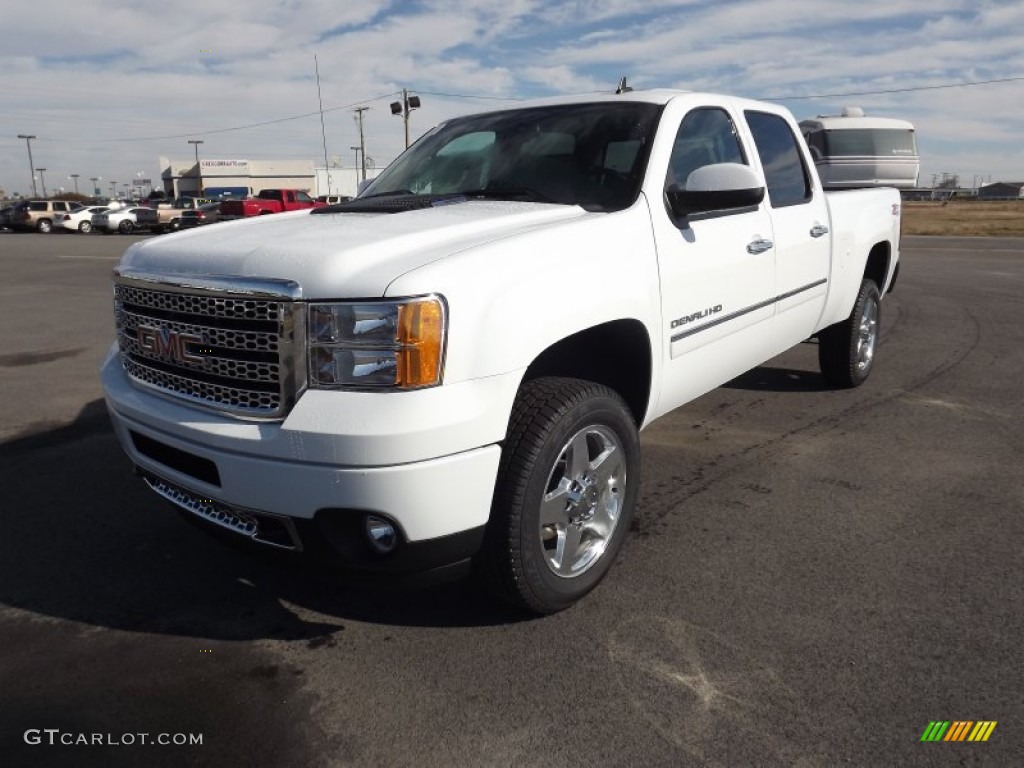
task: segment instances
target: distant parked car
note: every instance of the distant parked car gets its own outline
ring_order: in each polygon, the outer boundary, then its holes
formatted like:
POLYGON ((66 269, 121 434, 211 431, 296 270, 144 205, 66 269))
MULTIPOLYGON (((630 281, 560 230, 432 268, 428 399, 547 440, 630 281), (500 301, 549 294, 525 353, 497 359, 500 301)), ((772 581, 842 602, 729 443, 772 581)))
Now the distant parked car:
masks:
POLYGON ((150 229, 155 226, 159 226, 159 220, 156 210, 143 207, 128 207, 117 210, 109 210, 93 215, 92 220, 92 227, 101 231, 105 234, 116 232, 128 235, 137 229, 150 229))
POLYGON ((214 202, 205 204, 196 209, 183 211, 180 217, 179 224, 181 229, 189 228, 214 223, 219 219, 220 202, 214 202))
POLYGON ((34 200, 32 201, 24 201, 16 205, 10 217, 10 226, 15 229, 30 231, 33 230, 44 233, 50 232, 57 217, 77 210, 84 207, 80 203, 68 201, 34 200))
POLYGON ((54 226, 59 229, 86 234, 92 232, 92 217, 97 214, 110 212, 108 208, 104 206, 91 206, 86 208, 81 208, 72 212, 56 216, 54 226))

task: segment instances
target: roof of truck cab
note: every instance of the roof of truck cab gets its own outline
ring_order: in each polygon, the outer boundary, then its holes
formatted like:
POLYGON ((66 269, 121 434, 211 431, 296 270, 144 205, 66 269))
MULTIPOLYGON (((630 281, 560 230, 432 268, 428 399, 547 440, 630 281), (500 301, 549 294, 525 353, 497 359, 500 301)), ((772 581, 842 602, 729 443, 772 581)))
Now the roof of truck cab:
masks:
POLYGON ((671 89, 659 89, 641 90, 637 89, 618 94, 611 92, 602 92, 551 97, 518 102, 487 110, 480 110, 474 114, 493 112, 499 112, 539 107, 579 104, 636 102, 664 105, 675 98, 680 97, 699 99, 726 99, 741 105, 763 105, 771 102, 756 101, 748 98, 724 94, 714 94, 705 92, 671 89))

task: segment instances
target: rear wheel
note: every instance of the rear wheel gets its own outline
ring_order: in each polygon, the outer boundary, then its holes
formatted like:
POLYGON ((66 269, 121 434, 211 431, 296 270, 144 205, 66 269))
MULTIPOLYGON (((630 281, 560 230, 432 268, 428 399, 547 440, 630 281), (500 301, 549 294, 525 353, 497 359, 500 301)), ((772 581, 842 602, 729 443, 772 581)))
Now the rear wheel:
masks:
POLYGON ((495 594, 530 611, 547 614, 567 608, 595 587, 610 568, 627 534, 639 483, 640 457, 637 430, 628 407, 614 391, 600 384, 573 379, 543 378, 524 383, 515 403, 503 451, 492 510, 480 563, 495 594))
POLYGON ((174 218, 170 223, 170 231, 174 232, 178 231, 181 227, 181 222, 180 218, 174 218))
POLYGON ((36 225, 37 231, 41 233, 47 233, 51 232, 52 228, 52 223, 50 219, 44 219, 39 220, 36 225))
POLYGON ((83 234, 87 234, 91 232, 92 226, 90 221, 82 221, 78 226, 78 231, 83 234))
POLYGON ((124 220, 119 223, 118 227, 118 231, 123 234, 129 234, 133 232, 134 226, 133 222, 129 220, 124 220))
POLYGON ((819 364, 824 380, 831 386, 842 388, 855 388, 867 379, 873 367, 880 326, 880 294, 875 281, 865 279, 862 283, 850 317, 843 321, 825 329, 819 335, 819 364))

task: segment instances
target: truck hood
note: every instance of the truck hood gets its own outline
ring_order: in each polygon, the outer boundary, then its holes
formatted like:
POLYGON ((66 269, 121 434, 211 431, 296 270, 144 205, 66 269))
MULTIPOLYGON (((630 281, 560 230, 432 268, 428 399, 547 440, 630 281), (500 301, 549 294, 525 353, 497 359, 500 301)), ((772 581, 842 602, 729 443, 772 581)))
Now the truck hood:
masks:
POLYGON ((229 276, 288 279, 299 283, 304 298, 351 298, 384 296, 389 284, 404 273, 442 258, 499 239, 591 215, 579 207, 533 203, 497 201, 468 201, 399 213, 340 213, 312 215, 306 210, 221 223, 138 242, 123 255, 122 266, 170 276, 229 276))

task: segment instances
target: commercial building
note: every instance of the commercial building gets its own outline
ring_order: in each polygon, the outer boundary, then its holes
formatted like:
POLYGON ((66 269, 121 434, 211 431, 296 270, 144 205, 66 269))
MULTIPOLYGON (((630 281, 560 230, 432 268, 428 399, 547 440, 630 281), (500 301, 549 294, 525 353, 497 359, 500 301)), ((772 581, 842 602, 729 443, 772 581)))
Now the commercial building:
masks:
POLYGON ((977 191, 977 195, 979 199, 1000 200, 1011 200, 1024 198, 1024 182, 996 182, 986 185, 980 186, 977 191))
POLYGON ((234 194, 254 195, 267 188, 300 189, 314 195, 316 183, 313 162, 289 160, 253 160, 233 158, 201 158, 197 166, 195 160, 171 159, 161 156, 159 160, 163 190, 169 197, 191 196, 206 197, 218 196, 217 190, 232 190, 234 194))

